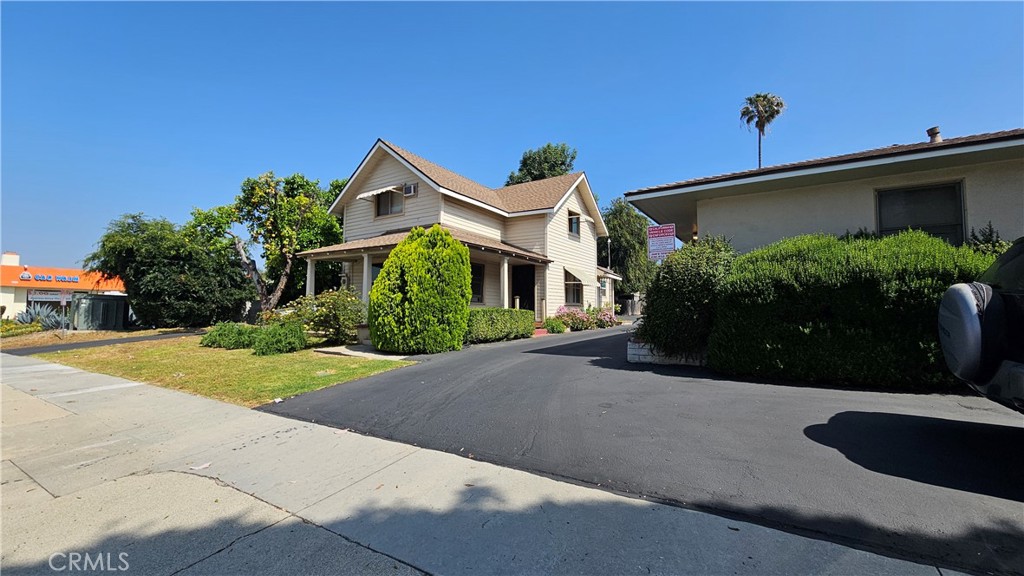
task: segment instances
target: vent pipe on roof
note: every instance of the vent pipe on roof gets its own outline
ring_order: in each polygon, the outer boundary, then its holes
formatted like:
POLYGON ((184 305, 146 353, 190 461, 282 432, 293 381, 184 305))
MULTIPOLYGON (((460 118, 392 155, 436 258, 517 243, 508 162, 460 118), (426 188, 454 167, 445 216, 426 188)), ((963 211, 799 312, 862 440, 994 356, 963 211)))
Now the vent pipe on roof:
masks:
POLYGON ((942 142, 942 138, 940 132, 939 126, 930 127, 926 132, 929 137, 929 143, 937 143, 942 142))

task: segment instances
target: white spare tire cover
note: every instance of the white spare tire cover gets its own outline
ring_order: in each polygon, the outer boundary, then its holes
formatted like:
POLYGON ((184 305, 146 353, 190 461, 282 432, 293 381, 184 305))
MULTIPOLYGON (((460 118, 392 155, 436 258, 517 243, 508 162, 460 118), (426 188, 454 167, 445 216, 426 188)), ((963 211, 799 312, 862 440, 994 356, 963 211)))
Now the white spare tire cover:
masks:
POLYGON ((941 301, 939 313, 939 332, 941 347, 950 371, 959 378, 972 381, 981 373, 983 357, 982 316, 987 302, 991 297, 991 288, 983 284, 961 284, 952 285, 945 293, 941 301), (988 288, 986 298, 985 290, 978 287, 988 288))

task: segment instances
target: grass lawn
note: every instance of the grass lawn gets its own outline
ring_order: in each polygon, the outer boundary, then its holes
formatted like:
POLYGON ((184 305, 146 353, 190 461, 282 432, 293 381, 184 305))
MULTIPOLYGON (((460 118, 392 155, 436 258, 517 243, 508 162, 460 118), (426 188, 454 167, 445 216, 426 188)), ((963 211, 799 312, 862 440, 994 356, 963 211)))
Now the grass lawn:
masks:
POLYGON ((229 350, 200 347, 198 335, 163 340, 118 344, 94 348, 35 355, 41 359, 95 372, 166 387, 250 407, 375 374, 411 364, 405 361, 378 360, 326 355, 307 350, 294 353, 269 356, 254 356, 250 350, 229 350))
POLYGON ((0 339, 0 349, 13 349, 44 346, 77 342, 81 342, 116 339, 144 336, 176 332, 189 333, 185 330, 172 328, 164 329, 105 331, 80 331, 68 330, 66 335, 60 330, 51 330, 0 339))

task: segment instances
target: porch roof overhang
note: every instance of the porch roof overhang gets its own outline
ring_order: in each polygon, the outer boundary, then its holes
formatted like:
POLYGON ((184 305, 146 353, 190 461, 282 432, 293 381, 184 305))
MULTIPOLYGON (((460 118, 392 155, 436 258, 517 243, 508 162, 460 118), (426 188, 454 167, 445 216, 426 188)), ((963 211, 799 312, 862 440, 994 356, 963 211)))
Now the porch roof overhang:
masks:
MULTIPOLYGON (((386 233, 375 237, 357 240, 301 252, 296 255, 306 260, 319 261, 342 260, 346 257, 392 249, 409 235, 410 229, 386 233)), ((472 249, 477 249, 534 263, 547 264, 553 261, 544 256, 491 238, 453 228, 444 227, 455 239, 472 249)))

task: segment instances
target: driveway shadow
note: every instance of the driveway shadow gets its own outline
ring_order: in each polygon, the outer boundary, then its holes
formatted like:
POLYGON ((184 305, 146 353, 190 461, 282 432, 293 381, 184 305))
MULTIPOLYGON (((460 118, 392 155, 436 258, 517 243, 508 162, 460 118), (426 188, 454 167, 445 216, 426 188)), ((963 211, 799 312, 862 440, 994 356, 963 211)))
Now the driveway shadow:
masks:
POLYGON ((1020 502, 1024 502, 1024 460, 1021 456, 1021 448, 1024 444, 1024 428, 1010 426, 901 414, 847 411, 836 414, 824 424, 815 424, 804 429, 805 435, 815 442, 838 450, 849 460, 871 471, 933 485, 1020 502))

